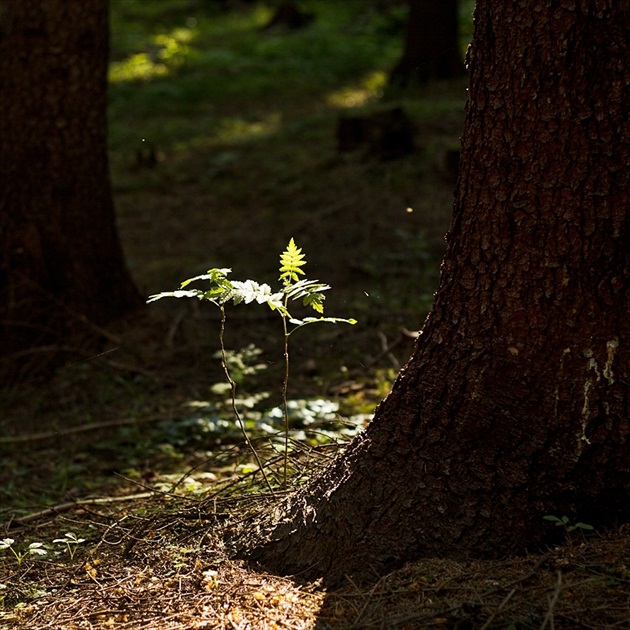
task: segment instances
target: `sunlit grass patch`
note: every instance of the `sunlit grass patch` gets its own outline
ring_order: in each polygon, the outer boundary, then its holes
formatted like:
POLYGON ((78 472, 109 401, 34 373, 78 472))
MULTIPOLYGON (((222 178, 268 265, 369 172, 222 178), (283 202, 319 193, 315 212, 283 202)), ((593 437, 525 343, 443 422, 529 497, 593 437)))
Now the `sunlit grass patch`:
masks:
MULTIPOLYGON (((282 129, 283 124, 282 115, 278 112, 272 112, 255 119, 248 119, 244 116, 227 116, 213 120, 209 123, 190 126, 185 119, 179 120, 179 132, 172 135, 181 137, 172 144, 172 151, 181 160, 193 159, 195 153, 202 152, 209 152, 218 147, 223 147, 222 151, 213 155, 212 163, 214 166, 225 167, 233 163, 237 156, 234 150, 225 150, 224 145, 229 144, 235 145, 271 137, 282 129)), ((164 132, 163 128, 156 130, 156 133, 164 132)), ((152 134, 147 134, 150 141, 152 134)))
POLYGON ((282 122, 281 114, 277 113, 273 113, 268 115, 261 120, 249 121, 241 117, 227 117, 222 120, 218 129, 217 138, 220 141, 237 141, 263 137, 271 135, 279 130, 282 122))
POLYGON ((384 89, 387 83, 387 76, 385 70, 376 70, 369 73, 365 76, 358 83, 342 87, 329 93, 327 99, 327 103, 335 107, 347 108, 358 107, 365 105, 369 102, 380 98, 383 94, 384 89))
POLYGON ((169 33, 161 33, 153 36, 145 50, 133 54, 120 61, 115 61, 110 64, 109 75, 110 82, 139 81, 145 81, 168 76, 171 72, 180 67, 185 63, 190 53, 190 45, 196 34, 193 28, 175 28, 169 33))
POLYGON ((209 19, 205 20, 207 33, 213 38, 219 38, 223 37, 232 38, 235 34, 242 33, 248 33, 260 29, 269 22, 273 14, 273 7, 263 3, 259 3, 248 9, 243 8, 225 13, 220 15, 216 15, 209 19))

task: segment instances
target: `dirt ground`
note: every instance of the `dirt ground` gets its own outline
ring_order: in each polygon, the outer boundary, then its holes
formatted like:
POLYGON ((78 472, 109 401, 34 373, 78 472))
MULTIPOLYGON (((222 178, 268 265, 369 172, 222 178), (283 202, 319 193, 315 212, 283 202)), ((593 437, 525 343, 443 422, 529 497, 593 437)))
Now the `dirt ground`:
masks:
MULTIPOLYGON (((298 576, 274 576, 233 557, 223 535, 236 523, 279 502, 284 491, 268 492, 251 472, 251 456, 238 437, 188 433, 191 406, 207 400, 209 385, 222 379, 216 359, 218 314, 173 299, 108 329, 104 353, 61 370, 50 382, 14 388, 5 401, 1 442, 4 489, 1 538, 14 540, 12 547, 24 553, 32 542, 44 542, 47 556, 26 555, 19 563, 9 548, 0 553, 0 627, 20 629, 125 628, 139 630, 297 628, 504 628, 630 628, 630 536, 626 527, 612 532, 561 532, 558 546, 498 562, 462 561, 434 558, 411 564, 363 589, 349 581, 342 589, 328 593, 317 583, 302 583, 298 576), (74 544, 68 533, 86 540, 74 544)), ((189 228, 198 218, 200 201, 194 193, 177 213, 171 208, 176 200, 156 196, 148 210, 150 223, 131 213, 140 201, 132 194, 119 194, 123 238, 134 259, 153 261, 134 272, 147 293, 176 287, 167 280, 197 273, 187 268, 192 252, 203 246, 232 258, 225 263, 271 280, 286 234, 300 234, 310 263, 343 296, 329 307, 334 314, 358 317, 358 326, 317 330, 295 347, 291 388, 296 398, 321 398, 370 410, 386 392, 388 383, 411 350, 413 339, 401 331, 418 328, 424 303, 408 296, 431 290, 418 280, 435 281, 440 238, 423 243, 415 272, 407 255, 398 258, 395 236, 386 232, 393 222, 410 220, 402 203, 364 206, 348 192, 333 209, 307 210, 268 223, 258 216, 253 229, 242 230, 242 218, 234 213, 221 219, 221 231, 189 228), (164 250, 173 269, 153 268, 164 263, 164 250), (188 226, 179 234, 175 231, 180 221, 188 226), (295 227, 280 230, 281 221, 295 227)), ((229 347, 259 346, 268 369, 255 383, 257 390, 273 389, 279 378, 278 321, 261 311, 230 313, 227 337, 229 347)), ((343 447, 343 436, 326 444, 296 444, 292 454, 293 483, 299 483, 343 447)), ((448 221, 447 213, 440 218, 416 219, 410 233, 437 234, 448 221)), ((278 469, 278 450, 260 438, 260 451, 272 471, 278 469)), ((380 172, 381 179, 401 164, 352 165, 380 172)))
MULTIPOLYGON (((100 331, 100 349, 75 348, 75 359, 44 381, 10 383, 0 394, 0 629, 130 629, 134 630, 364 628, 543 629, 630 628, 630 534, 626 525, 612 532, 556 527, 557 543, 535 553, 495 562, 428 558, 379 579, 366 589, 349 582, 334 592, 292 576, 273 576, 233 556, 228 533, 276 505, 288 490, 281 490, 282 446, 271 411, 279 406, 283 364, 281 326, 276 314, 241 305, 228 311, 224 345, 242 356, 250 343, 260 350, 251 361, 261 366, 238 385, 247 427, 273 483, 272 492, 262 482, 218 384, 224 381, 218 351, 219 312, 195 301, 162 300, 100 331)), ((160 109, 176 88, 154 84, 147 112, 127 113, 127 97, 143 90, 134 83, 114 104, 112 164, 119 231, 131 273, 142 295, 177 289, 180 281, 216 267, 232 267, 234 279, 276 283, 279 256, 292 236, 307 256, 307 276, 332 285, 326 303, 326 315, 357 318, 357 325, 315 325, 292 338, 289 397, 296 409, 291 430, 291 488, 326 464, 367 421, 412 350, 414 336, 430 308, 451 213, 455 180, 449 164, 462 127, 465 80, 431 85, 417 94, 374 103, 374 110, 403 106, 414 121, 415 152, 389 160, 362 151, 338 152, 336 137, 337 122, 360 92, 351 86, 332 105, 322 97, 302 96, 293 101, 230 104, 197 115, 187 137, 186 114, 168 115, 160 109)))
POLYGON ((5 608, 0 614, 0 627, 25 629, 90 628, 169 629, 322 628, 504 628, 627 628, 630 622, 629 595, 630 535, 624 530, 588 538, 571 537, 566 544, 536 554, 494 562, 429 559, 408 565, 362 590, 351 582, 333 593, 322 590, 317 583, 302 583, 297 576, 275 576, 231 558, 222 536, 231 519, 244 518, 279 498, 259 493, 232 498, 211 497, 201 500, 184 500, 147 491, 143 496, 112 497, 53 511, 11 529, 12 537, 28 535, 43 539, 65 529, 89 531, 89 542, 78 544, 72 559, 66 553, 49 560, 24 560, 20 567, 4 562, 5 608), (27 600, 21 605, 13 605, 16 597, 27 600))

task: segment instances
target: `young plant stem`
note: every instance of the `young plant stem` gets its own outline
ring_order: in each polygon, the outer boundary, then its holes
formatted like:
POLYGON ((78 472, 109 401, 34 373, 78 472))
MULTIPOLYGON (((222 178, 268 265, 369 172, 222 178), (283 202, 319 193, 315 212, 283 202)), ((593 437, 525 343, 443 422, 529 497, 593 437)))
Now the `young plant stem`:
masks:
MULTIPOLYGON (((233 413, 238 423, 244 438, 250 450, 254 457, 269 490, 273 493, 273 489, 266 474, 262 463, 255 448, 248 435, 242 418, 236 404, 236 383, 232 378, 228 367, 224 339, 226 315, 224 306, 220 306, 221 314, 220 333, 221 363, 227 381, 231 389, 231 404, 233 413)), ((286 484, 286 467, 285 469, 285 486, 286 484)))
POLYGON ((185 298, 195 298, 210 302, 221 309, 221 319, 220 338, 222 367, 231 391, 232 410, 245 440, 256 461, 270 492, 272 488, 259 457, 247 433, 246 428, 236 405, 236 383, 230 375, 224 343, 226 315, 224 305, 231 301, 235 304, 249 303, 267 304, 271 310, 279 313, 283 321, 284 341, 284 377, 282 389, 282 395, 284 422, 284 460, 283 487, 287 488, 288 476, 288 451, 290 423, 288 405, 289 353, 289 336, 298 329, 309 324, 319 322, 356 324, 356 320, 324 317, 323 292, 331 287, 316 280, 298 279, 306 273, 302 268, 306 263, 305 256, 291 237, 287 247, 280 256, 280 280, 283 285, 280 292, 274 293, 269 285, 249 280, 244 282, 227 280, 232 269, 224 268, 209 269, 207 273, 183 281, 178 291, 150 295, 148 302, 152 302, 165 297, 185 298), (307 317, 302 320, 292 318, 288 309, 288 301, 302 299, 303 306, 312 308, 320 317, 307 317), (206 291, 184 289, 191 283, 200 280, 210 281, 210 288, 206 291), (294 325, 292 329, 288 329, 288 323, 294 325))
POLYGON ((282 395, 284 415, 284 427, 285 431, 284 440, 284 460, 283 483, 283 488, 287 488, 288 454, 289 430, 288 393, 289 369, 289 335, 287 327, 287 319, 284 315, 282 318, 283 323, 284 341, 284 377, 282 391, 282 395))

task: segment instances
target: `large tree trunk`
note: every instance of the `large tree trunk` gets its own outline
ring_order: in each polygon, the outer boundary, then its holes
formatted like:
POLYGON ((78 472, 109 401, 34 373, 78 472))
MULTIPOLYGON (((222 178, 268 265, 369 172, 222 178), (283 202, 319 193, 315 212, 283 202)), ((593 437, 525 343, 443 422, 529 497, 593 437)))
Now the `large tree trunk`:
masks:
POLYGON ((370 424, 340 458, 287 502, 286 511, 267 523, 267 541, 250 548, 250 556, 277 570, 309 576, 324 575, 333 583, 347 573, 361 580, 422 556, 495 556, 522 551, 543 541, 548 531, 543 515, 576 516, 597 525, 630 512, 630 425, 629 421, 630 341, 630 10, 628 1, 612 0, 498 2, 478 0, 476 27, 470 58, 470 90, 454 215, 436 300, 412 356, 370 424))
POLYGON ((142 303, 126 270, 116 232, 108 168, 106 137, 106 78, 108 58, 108 0, 84 0, 75 3, 64 0, 21 0, 2 3, 0 10, 0 182, 0 292, 3 296, 0 311, 0 343, 5 357, 14 352, 61 341, 68 346, 74 333, 85 326, 85 320, 101 325, 142 303))
POLYGON ((403 55, 390 74, 390 83, 401 86, 416 83, 425 83, 430 80, 451 78, 464 74, 464 66, 459 43, 458 8, 457 0, 408 0, 409 12, 406 25, 403 55))

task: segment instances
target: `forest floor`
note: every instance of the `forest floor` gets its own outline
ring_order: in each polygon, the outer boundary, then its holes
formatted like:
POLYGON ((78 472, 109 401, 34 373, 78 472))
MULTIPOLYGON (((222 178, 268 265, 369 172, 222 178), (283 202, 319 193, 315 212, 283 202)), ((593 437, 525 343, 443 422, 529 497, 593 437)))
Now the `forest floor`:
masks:
POLYGON ((177 289, 181 281, 216 267, 233 268, 233 278, 277 284, 279 256, 292 236, 307 257, 306 276, 330 284, 325 315, 357 318, 356 326, 324 324, 300 330, 291 340, 289 488, 283 488, 282 325, 277 315, 252 304, 228 308, 225 338, 245 427, 265 465, 271 489, 264 482, 234 420, 219 357, 220 312, 196 301, 164 299, 100 332, 106 340, 100 352, 83 353, 45 382, 28 383, 19 378, 1 390, 0 419, 0 628, 242 629, 270 628, 630 628, 630 534, 627 528, 594 532, 549 524, 557 539, 547 548, 502 561, 425 559, 376 580, 367 590, 349 581, 335 592, 293 576, 274 576, 233 556, 229 532, 275 504, 332 458, 367 422, 412 350, 414 337, 431 305, 452 207, 455 179, 450 161, 463 126, 464 78, 402 92, 386 88, 386 73, 400 55, 404 12, 394 5, 384 12, 377 1, 302 2, 316 19, 301 30, 263 29, 273 12, 264 2, 220 11, 196 0, 161 0, 159 4, 112 0, 111 161, 119 231, 133 278, 144 296, 177 289), (337 133, 340 118, 387 113, 399 106, 414 121, 414 152, 391 155, 370 143, 339 152, 337 133))

